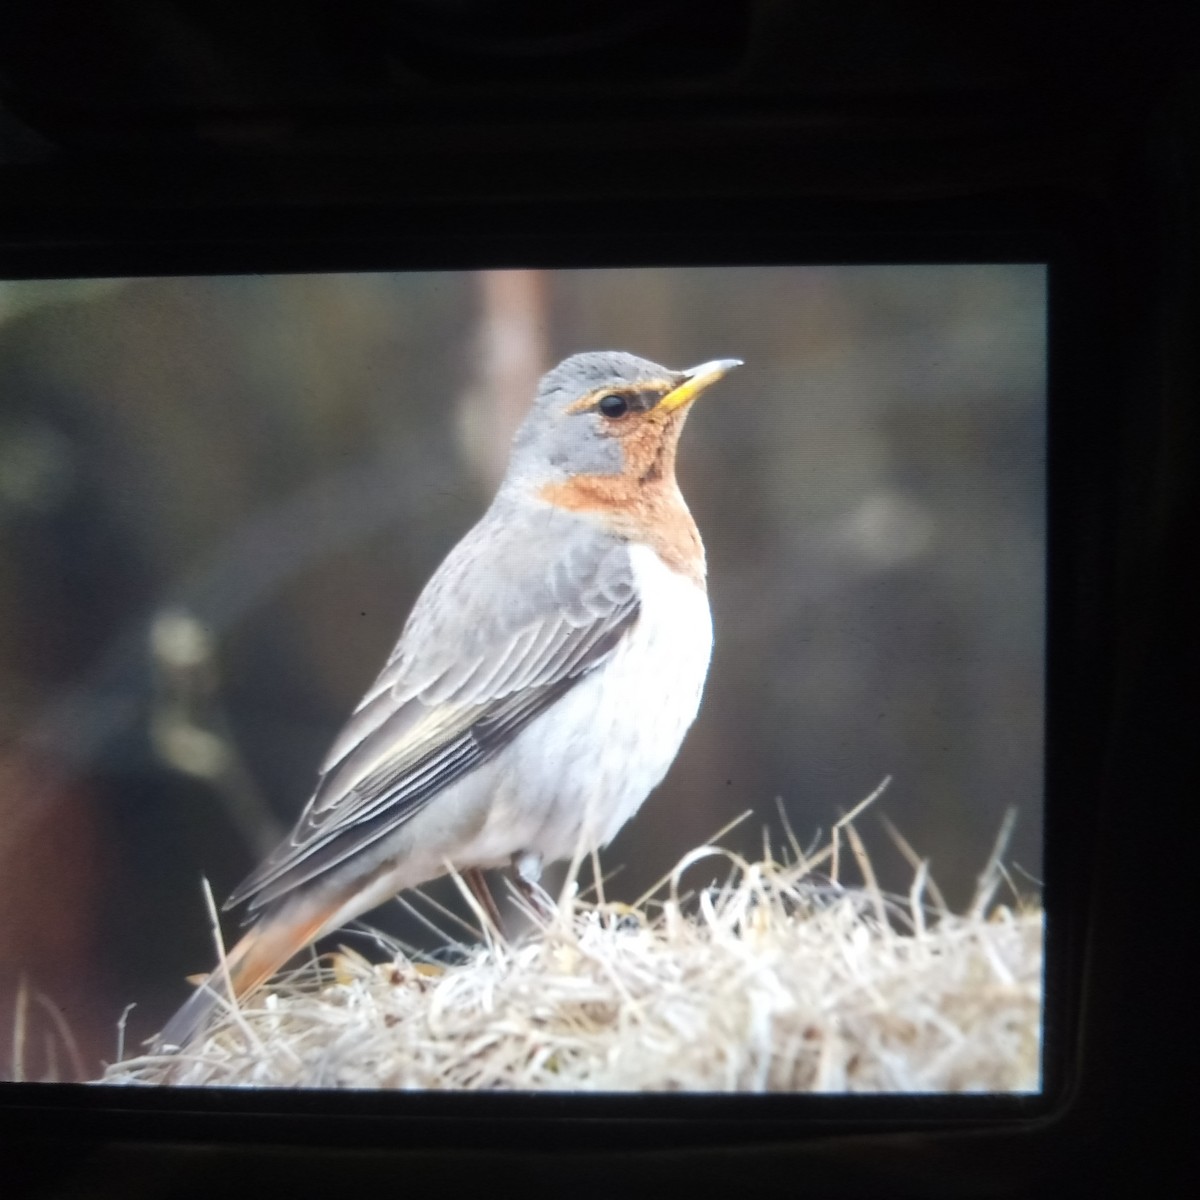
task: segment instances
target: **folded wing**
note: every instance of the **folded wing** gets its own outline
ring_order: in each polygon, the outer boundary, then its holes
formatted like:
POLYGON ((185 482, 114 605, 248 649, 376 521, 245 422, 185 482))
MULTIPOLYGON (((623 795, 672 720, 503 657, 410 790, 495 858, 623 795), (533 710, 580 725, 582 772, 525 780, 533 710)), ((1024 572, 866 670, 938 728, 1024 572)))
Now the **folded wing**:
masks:
POLYGON ((248 901, 251 913, 334 868, 409 820, 445 788, 500 751, 532 720, 611 655, 638 617, 637 598, 626 545, 568 512, 538 510, 534 519, 482 522, 454 549, 423 591, 386 666, 348 721, 322 765, 320 783, 288 839, 230 896, 226 908, 248 901))

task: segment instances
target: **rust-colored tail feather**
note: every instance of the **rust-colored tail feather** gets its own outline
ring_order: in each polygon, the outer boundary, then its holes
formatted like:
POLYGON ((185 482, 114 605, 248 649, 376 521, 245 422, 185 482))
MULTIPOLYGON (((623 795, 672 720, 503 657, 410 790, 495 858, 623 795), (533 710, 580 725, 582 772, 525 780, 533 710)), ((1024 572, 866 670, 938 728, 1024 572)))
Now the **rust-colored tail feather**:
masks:
POLYGON ((324 904, 317 910, 311 902, 300 904, 294 903, 263 917, 240 940, 226 956, 224 970, 220 965, 170 1019, 156 1040, 159 1051, 186 1048, 208 1022, 211 1015, 230 1001, 226 975, 236 1002, 244 999, 322 932, 326 923, 336 910, 337 904, 324 904))

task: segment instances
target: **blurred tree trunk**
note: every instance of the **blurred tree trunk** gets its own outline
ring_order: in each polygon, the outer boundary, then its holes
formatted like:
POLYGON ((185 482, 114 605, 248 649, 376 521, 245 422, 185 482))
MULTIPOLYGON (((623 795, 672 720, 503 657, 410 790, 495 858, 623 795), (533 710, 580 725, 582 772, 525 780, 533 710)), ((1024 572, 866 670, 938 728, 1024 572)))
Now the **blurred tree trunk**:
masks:
POLYGON ((60 781, 50 765, 11 748, 0 757, 0 882, 4 891, 0 911, 0 1040, 0 1078, 82 1082, 97 1073, 101 1056, 113 1056, 115 1032, 108 1015, 115 1003, 104 957, 104 930, 97 927, 105 878, 105 840, 89 791, 60 781))
POLYGON ((463 452, 489 498, 504 476, 512 436, 532 403, 540 377, 548 367, 547 280, 542 270, 483 271, 477 275, 480 303, 475 372, 459 404, 459 437, 463 452))

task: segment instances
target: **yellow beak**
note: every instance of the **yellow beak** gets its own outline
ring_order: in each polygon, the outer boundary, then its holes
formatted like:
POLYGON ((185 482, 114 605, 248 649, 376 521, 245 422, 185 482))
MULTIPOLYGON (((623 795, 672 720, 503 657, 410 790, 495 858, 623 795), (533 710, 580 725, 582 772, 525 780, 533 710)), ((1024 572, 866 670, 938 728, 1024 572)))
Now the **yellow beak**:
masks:
POLYGON ((690 404, 706 389, 721 379, 732 370, 742 364, 742 360, 732 359, 723 359, 707 362, 683 372, 683 381, 665 395, 656 407, 667 412, 673 412, 690 404))

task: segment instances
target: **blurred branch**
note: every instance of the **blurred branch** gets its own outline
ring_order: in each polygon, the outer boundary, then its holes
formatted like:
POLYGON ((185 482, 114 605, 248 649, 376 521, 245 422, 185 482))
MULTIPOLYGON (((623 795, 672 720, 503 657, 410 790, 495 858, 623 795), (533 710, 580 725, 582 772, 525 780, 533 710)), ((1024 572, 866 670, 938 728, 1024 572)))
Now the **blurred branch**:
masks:
POLYGON ((24 734, 24 740, 39 751, 52 752, 63 766, 81 770, 96 759, 109 741, 135 725, 142 717, 151 685, 152 660, 146 654, 148 632, 161 611, 184 610, 217 640, 290 580, 322 557, 364 541, 401 519, 410 508, 412 487, 437 488, 437 463, 416 459, 404 465, 421 476, 406 488, 396 488, 397 458, 386 450, 316 479, 280 503, 263 507, 223 541, 199 568, 151 611, 135 617, 109 644, 85 678, 45 708, 24 734))
POLYGON ((207 629, 188 612, 176 609, 161 611, 151 624, 150 641, 156 672, 155 696, 150 721, 151 742, 161 759, 174 769, 205 781, 222 801, 233 823, 248 844, 264 855, 277 843, 283 832, 246 767, 219 699, 219 684, 214 641, 207 629))

